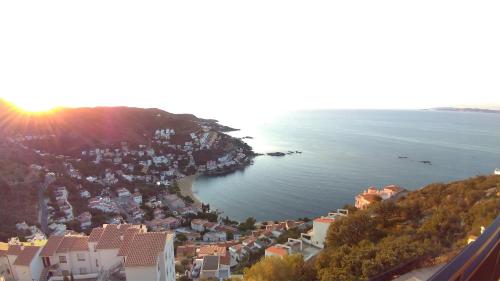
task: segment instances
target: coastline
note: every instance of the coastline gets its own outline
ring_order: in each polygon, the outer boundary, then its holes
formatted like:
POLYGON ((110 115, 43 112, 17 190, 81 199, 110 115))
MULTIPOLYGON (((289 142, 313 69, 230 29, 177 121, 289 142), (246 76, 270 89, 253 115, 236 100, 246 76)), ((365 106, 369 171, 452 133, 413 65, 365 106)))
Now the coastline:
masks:
POLYGON ((198 208, 201 208, 202 204, 202 202, 197 198, 193 192, 193 184, 197 177, 197 175, 191 175, 182 178, 178 180, 178 184, 180 191, 183 196, 190 196, 194 201, 193 205, 198 208))

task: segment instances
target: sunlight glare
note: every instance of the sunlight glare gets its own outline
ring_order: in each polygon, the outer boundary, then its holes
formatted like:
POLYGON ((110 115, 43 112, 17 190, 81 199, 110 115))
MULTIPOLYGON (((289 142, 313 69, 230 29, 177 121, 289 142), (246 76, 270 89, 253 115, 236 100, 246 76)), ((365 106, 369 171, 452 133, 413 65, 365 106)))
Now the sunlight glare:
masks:
POLYGON ((23 112, 28 113, 45 113, 49 112, 53 110, 57 107, 57 105, 48 99, 32 97, 33 98, 27 98, 23 97, 25 98, 14 99, 10 99, 10 102, 18 109, 23 112))

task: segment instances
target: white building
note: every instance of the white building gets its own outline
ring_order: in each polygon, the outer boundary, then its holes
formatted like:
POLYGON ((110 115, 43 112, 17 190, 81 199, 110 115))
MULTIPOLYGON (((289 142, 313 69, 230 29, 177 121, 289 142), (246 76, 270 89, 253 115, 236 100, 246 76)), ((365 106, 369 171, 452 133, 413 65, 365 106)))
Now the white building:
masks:
POLYGON ((43 247, 33 246, 9 245, 9 248, 6 253, 7 261, 10 266, 14 280, 19 281, 26 281, 39 280, 43 269, 43 265, 40 258, 39 259, 39 254, 43 247))
POLYGON ((146 280, 175 281, 175 262, 173 241, 175 235, 164 232, 152 232, 150 233, 141 233, 136 235, 130 244, 127 251, 125 259, 125 263, 126 281, 142 281, 146 280))
POLYGON ((227 234, 226 232, 222 232, 218 231, 220 232, 209 232, 204 234, 203 237, 203 241, 206 242, 225 242, 227 239, 227 234))
POLYGON ((348 215, 348 211, 343 209, 339 209, 334 213, 330 213, 326 216, 320 217, 313 220, 313 226, 312 230, 307 233, 301 233, 301 240, 306 243, 319 248, 324 248, 324 245, 327 233, 330 226, 335 220, 339 219, 348 215))
POLYGON ((224 280, 230 278, 231 276, 229 264, 225 264, 221 261, 222 257, 215 255, 206 256, 201 259, 197 259, 195 262, 195 267, 199 267, 200 269, 199 277, 202 278, 209 279, 224 280))
POLYGON ((284 244, 278 244, 270 247, 266 249, 265 254, 266 257, 273 256, 278 256, 282 257, 286 255, 289 255, 297 253, 301 253, 303 250, 303 241, 301 240, 296 239, 288 238, 288 241, 284 244))
POLYGON ((146 280, 175 281, 174 256, 173 241, 175 235, 164 232, 155 232, 147 233, 145 226, 122 224, 120 225, 106 225, 92 230, 90 236, 72 235, 50 237, 40 254, 40 261, 43 265, 45 277, 51 275, 50 281, 62 280, 63 276, 73 275, 75 280, 100 278, 104 280, 115 271, 124 271, 126 275, 126 280, 131 281, 146 280))
POLYGON ((390 185, 385 187, 378 191, 376 187, 370 187, 366 190, 359 194, 355 198, 355 207, 359 209, 365 209, 371 204, 375 202, 388 199, 405 190, 396 185, 390 185))

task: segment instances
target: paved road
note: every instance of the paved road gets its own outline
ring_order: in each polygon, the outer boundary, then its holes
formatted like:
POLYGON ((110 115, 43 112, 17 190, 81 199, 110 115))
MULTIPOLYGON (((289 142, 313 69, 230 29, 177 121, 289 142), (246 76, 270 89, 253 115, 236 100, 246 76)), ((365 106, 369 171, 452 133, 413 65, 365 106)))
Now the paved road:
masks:
POLYGON ((45 183, 42 183, 38 185, 38 195, 39 215, 39 222, 41 226, 41 231, 46 234, 48 234, 48 212, 46 203, 44 199, 44 191, 47 187, 45 183))

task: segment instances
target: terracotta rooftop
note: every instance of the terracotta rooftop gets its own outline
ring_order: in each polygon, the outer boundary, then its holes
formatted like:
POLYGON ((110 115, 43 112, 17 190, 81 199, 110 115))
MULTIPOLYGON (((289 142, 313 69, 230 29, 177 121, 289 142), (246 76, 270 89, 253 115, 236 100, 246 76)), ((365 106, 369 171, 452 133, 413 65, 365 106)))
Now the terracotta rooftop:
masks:
POLYGON ((49 237, 49 238, 46 245, 45 245, 40 254, 41 257, 49 257, 54 255, 57 249, 62 241, 64 237, 65 236, 57 236, 56 235, 49 237))
POLYGON ((336 220, 333 218, 327 218, 322 217, 314 219, 314 222, 325 223, 332 223, 336 220))
POLYGON ((207 246, 203 246, 199 249, 198 254, 199 257, 215 255, 220 256, 226 256, 227 252, 226 248, 224 247, 219 246, 215 245, 205 245, 207 246))
POLYGON ((89 237, 89 242, 98 242, 101 236, 104 231, 104 228, 100 227, 96 228, 94 228, 91 233, 89 237))
POLYGON ((106 225, 100 238, 96 246, 96 249, 116 249, 120 248, 122 242, 121 238, 124 234, 126 230, 133 226, 128 224, 122 224, 120 225, 106 225))
POLYGON ((86 236, 64 236, 64 238, 59 245, 56 250, 56 253, 64 253, 76 251, 88 251, 88 239, 90 239, 86 236))
POLYGON ((42 247, 34 246, 25 246, 21 251, 13 264, 14 265, 25 266, 29 266, 41 248, 42 247))
POLYGON ((134 228, 130 228, 126 230, 123 237, 123 241, 121 244, 118 254, 118 256, 127 256, 128 254, 129 249, 135 235, 140 232, 140 229, 134 228))
POLYGON ((152 266, 158 264, 158 257, 165 247, 166 242, 168 238, 173 239, 171 235, 165 232, 153 232, 149 233, 140 233, 135 235, 133 240, 129 248, 128 253, 125 264, 126 267, 143 266, 152 266))
POLYGON ((288 253, 289 252, 285 249, 281 247, 273 246, 272 246, 268 248, 267 247, 266 251, 276 255, 283 256, 287 255, 288 253))

